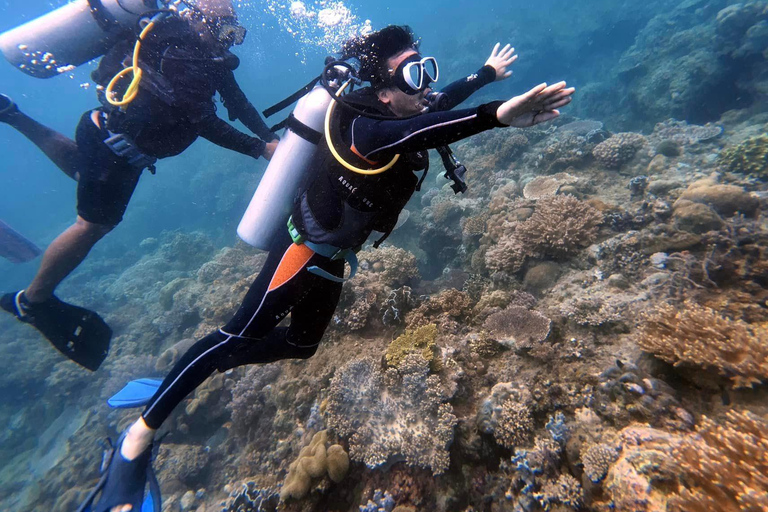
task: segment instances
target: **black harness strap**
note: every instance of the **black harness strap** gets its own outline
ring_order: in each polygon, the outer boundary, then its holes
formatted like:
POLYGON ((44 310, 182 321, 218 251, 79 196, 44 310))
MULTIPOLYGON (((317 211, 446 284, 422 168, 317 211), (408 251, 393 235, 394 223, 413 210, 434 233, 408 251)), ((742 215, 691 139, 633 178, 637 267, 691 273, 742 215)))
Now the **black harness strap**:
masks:
POLYGON ((287 127, 301 137, 314 145, 318 145, 323 138, 323 134, 306 125, 297 119, 296 119, 292 113, 281 125, 287 127))
POLYGON ((265 118, 268 118, 292 104, 305 95, 315 86, 320 79, 319 75, 302 88, 294 93, 292 95, 276 104, 266 109, 262 112, 265 118))

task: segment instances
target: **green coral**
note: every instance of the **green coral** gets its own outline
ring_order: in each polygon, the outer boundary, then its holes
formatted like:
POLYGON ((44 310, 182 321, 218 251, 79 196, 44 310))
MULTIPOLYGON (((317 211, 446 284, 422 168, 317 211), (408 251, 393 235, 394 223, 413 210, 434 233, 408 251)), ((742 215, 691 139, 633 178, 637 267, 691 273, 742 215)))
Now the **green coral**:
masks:
POLYGON ((768 135, 763 135, 752 137, 734 147, 730 147, 721 152, 719 156, 720 162, 728 171, 764 177, 768 177, 768 135))
POLYGON ((435 370, 438 365, 438 350, 435 342, 437 337, 437 326, 434 324, 429 324, 418 328, 414 330, 406 330, 406 332, 391 342, 386 352, 385 358, 388 365, 392 367, 399 367, 408 355, 414 353, 420 353, 424 359, 430 362, 430 369, 435 370))

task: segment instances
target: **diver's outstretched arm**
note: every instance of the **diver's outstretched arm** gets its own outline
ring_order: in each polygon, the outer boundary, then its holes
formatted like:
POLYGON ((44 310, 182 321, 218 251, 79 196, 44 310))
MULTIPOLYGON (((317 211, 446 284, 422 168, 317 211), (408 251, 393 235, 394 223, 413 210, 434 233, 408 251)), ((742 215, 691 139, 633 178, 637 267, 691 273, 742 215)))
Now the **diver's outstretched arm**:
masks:
POLYGON ((499 106, 496 113, 497 119, 503 124, 520 128, 528 127, 551 120, 559 116, 558 108, 566 105, 571 102, 575 88, 566 88, 566 82, 563 81, 549 86, 544 82, 523 94, 512 98, 499 106))
POLYGON ((79 155, 77 145, 75 141, 48 127, 38 122, 17 109, 14 112, 4 115, 2 121, 14 128, 33 143, 58 167, 68 176, 77 181, 79 177, 78 173, 79 155))

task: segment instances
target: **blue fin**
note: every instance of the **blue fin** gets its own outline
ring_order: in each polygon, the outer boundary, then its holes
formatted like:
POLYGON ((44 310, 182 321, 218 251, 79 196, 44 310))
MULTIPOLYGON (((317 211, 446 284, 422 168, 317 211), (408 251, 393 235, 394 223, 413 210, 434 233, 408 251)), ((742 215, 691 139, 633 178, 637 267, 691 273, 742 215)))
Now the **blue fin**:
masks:
POLYGON ((127 384, 117 393, 107 400, 108 405, 113 408, 128 408, 141 407, 147 404, 154 395, 163 381, 159 379, 144 378, 131 381, 127 384))

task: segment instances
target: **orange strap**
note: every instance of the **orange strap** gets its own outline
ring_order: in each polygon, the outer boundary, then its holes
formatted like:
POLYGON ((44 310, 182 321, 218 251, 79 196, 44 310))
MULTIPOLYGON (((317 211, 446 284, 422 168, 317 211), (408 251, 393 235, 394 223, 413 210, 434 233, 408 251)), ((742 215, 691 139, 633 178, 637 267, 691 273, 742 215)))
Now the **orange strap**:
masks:
POLYGON ((269 286, 268 291, 273 291, 289 281, 303 269, 315 253, 310 248, 303 244, 299 245, 293 243, 286 251, 274 274, 269 286))

